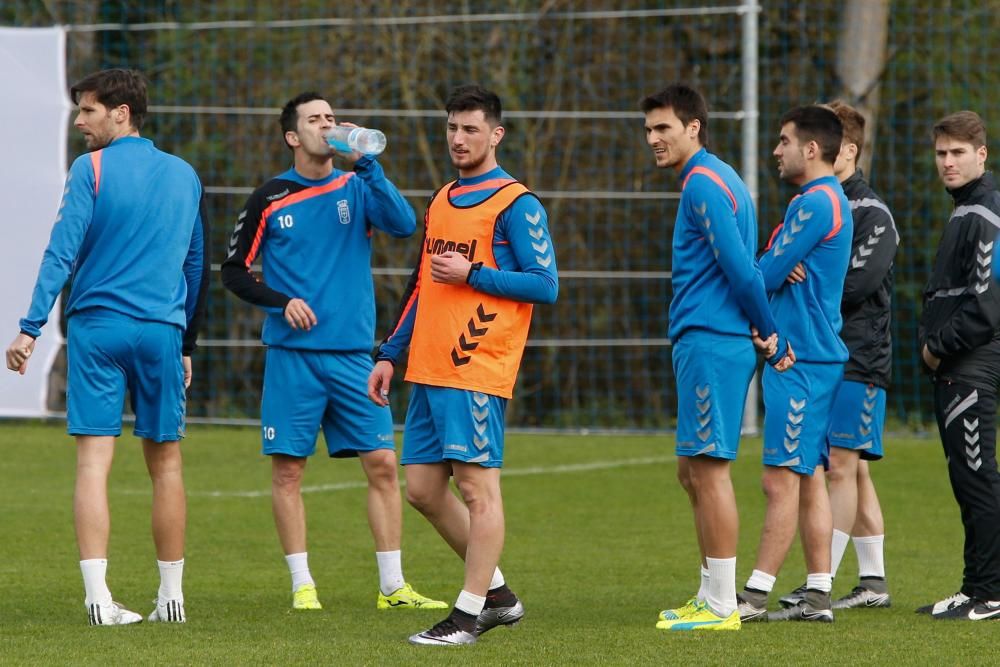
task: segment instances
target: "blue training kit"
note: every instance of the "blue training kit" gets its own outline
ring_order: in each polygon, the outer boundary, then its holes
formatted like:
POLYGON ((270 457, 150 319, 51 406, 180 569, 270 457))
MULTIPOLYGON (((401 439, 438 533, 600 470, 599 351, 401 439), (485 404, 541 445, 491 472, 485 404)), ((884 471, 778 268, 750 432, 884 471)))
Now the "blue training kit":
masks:
POLYGON ((237 219, 222 272, 223 284, 241 298, 267 311, 262 336, 264 344, 292 349, 370 352, 375 341, 375 301, 371 270, 372 228, 382 230, 397 238, 409 237, 417 227, 412 207, 385 175, 375 158, 368 156, 360 158, 351 173, 335 169, 327 178, 310 180, 291 169, 266 183, 252 194, 237 219), (314 312, 319 323, 310 330, 293 329, 284 318, 284 308, 293 297, 303 299, 314 312), (261 257, 263 281, 256 280, 252 272, 256 258, 261 257))
POLYGON ((795 366, 781 374, 767 367, 763 375, 765 414, 763 460, 765 465, 789 467, 799 473, 808 475, 827 458, 827 435, 834 396, 843 376, 843 363, 848 359, 848 349, 839 336, 842 323, 840 305, 851 251, 853 224, 849 204, 837 178, 830 174, 802 185, 802 192, 789 203, 782 225, 776 229, 760 264, 778 326, 788 337, 797 360, 795 366), (798 283, 787 283, 787 277, 800 262, 805 269, 806 279, 798 283))
POLYGON ((870 384, 847 380, 843 380, 838 387, 834 399, 828 435, 829 446, 857 451, 863 460, 877 460, 883 458, 883 432, 886 409, 886 392, 883 388, 870 384))
POLYGON ((848 358, 848 350, 839 335, 842 324, 841 305, 844 283, 851 252, 853 224, 849 203, 837 178, 831 175, 813 180, 802 187, 802 192, 789 203, 782 225, 775 230, 767 250, 759 262, 767 290, 771 295, 770 304, 779 329, 792 343, 794 354, 799 361, 833 363, 844 363, 848 358), (803 282, 791 284, 785 280, 799 262, 804 265, 807 277, 803 282))
POLYGON ((758 228, 754 202, 744 183, 730 166, 702 147, 686 164, 680 174, 683 186, 673 234, 672 253, 672 275, 673 297, 670 304, 668 336, 675 342, 689 329, 696 328, 723 334, 748 336, 752 324, 764 339, 779 330, 781 339, 774 362, 784 356, 784 341, 788 333, 777 327, 768 304, 762 276, 754 257, 758 243, 758 228))
POLYGON ((470 390, 414 384, 410 397, 403 433, 403 453, 400 461, 402 465, 436 463, 448 460, 477 464, 483 467, 502 467, 504 450, 505 414, 508 399, 470 390))
POLYGON ((226 288, 267 312, 261 337, 268 347, 261 404, 263 453, 305 457, 314 453, 318 430, 322 430, 330 457, 354 456, 361 452, 394 447, 391 410, 371 403, 366 394, 367 379, 373 365, 370 353, 374 345, 375 305, 371 260, 373 227, 399 238, 410 236, 416 228, 414 211, 372 156, 363 156, 349 173, 334 168, 325 179, 306 179, 293 168, 260 186, 249 198, 236 223, 221 274, 226 288), (317 324, 308 330, 292 328, 283 315, 286 306, 293 297, 303 299, 315 313, 317 324), (254 262, 259 256, 263 270, 263 282, 253 276, 254 262))
POLYGON ((203 189, 194 170, 182 159, 157 149, 149 139, 125 135, 102 149, 80 156, 73 163, 67 177, 63 200, 45 252, 27 316, 19 322, 21 331, 38 338, 59 293, 72 274, 72 285, 66 305, 66 318, 88 309, 106 309, 141 320, 173 324, 185 332, 184 351, 190 355, 198 327, 191 325, 204 307, 204 285, 208 266, 205 220, 201 210, 203 189), (169 200, 169 206, 155 204, 169 200))

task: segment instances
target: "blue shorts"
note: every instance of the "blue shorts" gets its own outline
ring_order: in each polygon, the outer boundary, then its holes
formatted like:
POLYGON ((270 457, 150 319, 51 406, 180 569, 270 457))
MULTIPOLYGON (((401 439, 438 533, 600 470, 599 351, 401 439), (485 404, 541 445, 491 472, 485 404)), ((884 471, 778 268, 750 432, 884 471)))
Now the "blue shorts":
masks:
POLYGON ((490 468, 502 467, 504 447, 504 427, 507 399, 483 393, 459 389, 413 384, 404 428, 402 465, 438 463, 449 460, 478 464, 490 468))
POLYGON ((261 412, 263 454, 282 454, 297 457, 308 457, 315 453, 318 431, 322 428, 330 457, 348 457, 379 449, 395 449, 390 408, 373 405, 367 396, 367 381, 374 364, 367 353, 311 351, 269 347, 266 353, 261 412))
POLYGON ((883 444, 882 440, 886 409, 886 391, 879 387, 855 381, 844 380, 840 384, 835 397, 828 437, 830 446, 857 451, 862 459, 877 460, 883 458, 883 444))
POLYGON ((92 309, 73 314, 68 322, 67 430, 70 435, 120 435, 125 391, 129 391, 131 407, 136 418, 133 434, 157 442, 177 441, 184 436, 185 399, 184 376, 181 347, 183 331, 175 325, 138 319, 103 309, 92 309))
POLYGON ((787 371, 779 373, 770 366, 765 366, 762 383, 765 408, 763 460, 764 465, 787 467, 798 473, 811 476, 818 465, 824 464, 828 461, 827 434, 830 423, 833 398, 842 379, 843 363, 812 363, 799 361, 787 371))
POLYGON ((675 451, 678 456, 691 456, 704 455, 729 460, 736 459, 747 391, 756 367, 756 352, 749 336, 724 335, 700 330, 689 330, 673 345, 672 356, 678 398, 676 446, 675 451))

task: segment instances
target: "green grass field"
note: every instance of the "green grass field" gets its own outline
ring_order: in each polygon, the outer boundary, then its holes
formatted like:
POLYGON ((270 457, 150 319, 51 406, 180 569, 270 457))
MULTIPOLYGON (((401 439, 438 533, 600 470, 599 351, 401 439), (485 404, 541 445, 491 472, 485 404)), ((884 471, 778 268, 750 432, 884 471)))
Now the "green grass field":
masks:
MULTIPOLYGON (((491 631, 475 646, 456 649, 416 648, 405 637, 439 620, 440 612, 375 611, 377 571, 366 520, 364 480, 357 462, 314 458, 307 473, 311 565, 325 609, 317 613, 291 613, 288 576, 273 527, 269 499, 269 462, 259 454, 258 429, 192 427, 184 446, 189 517, 185 594, 189 621, 184 627, 150 623, 112 629, 87 626, 71 514, 75 452, 61 424, 0 423, 0 536, 0 664, 456 664, 898 664, 996 664, 1000 623, 944 622, 913 614, 914 607, 955 592, 960 582, 962 534, 939 446, 935 439, 890 438, 888 460, 872 468, 887 520, 887 568, 893 600, 892 609, 838 611, 835 624, 752 624, 735 633, 667 633, 653 628, 658 610, 681 603, 696 589, 697 558, 687 501, 676 482, 672 440, 666 437, 517 435, 508 437, 504 483, 508 533, 502 566, 511 586, 524 600, 528 614, 518 628, 491 631)), ((111 484, 112 524, 109 583, 117 601, 147 615, 159 584, 149 529, 149 488, 138 442, 128 435, 119 442, 111 484)), ((424 593, 452 601, 462 583, 462 565, 421 516, 405 510, 404 565, 408 580, 424 593)), ((752 566, 765 503, 759 488, 760 441, 747 440, 733 474, 742 511, 738 585, 742 585, 752 566)), ((775 588, 782 593, 804 581, 803 559, 796 544, 775 588)), ((856 559, 850 546, 833 593, 845 594, 856 582, 856 559)))

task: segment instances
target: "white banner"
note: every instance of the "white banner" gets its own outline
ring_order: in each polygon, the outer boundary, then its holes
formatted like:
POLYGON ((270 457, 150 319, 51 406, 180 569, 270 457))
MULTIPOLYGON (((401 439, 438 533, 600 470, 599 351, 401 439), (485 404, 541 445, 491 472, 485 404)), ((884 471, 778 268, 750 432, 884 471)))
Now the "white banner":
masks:
MULTIPOLYGON (((4 188, 4 209, 0 217, 4 256, 0 263, 0 342, 4 350, 18 332, 18 320, 26 315, 43 253, 61 201, 66 171, 68 116, 72 107, 65 78, 65 32, 59 28, 0 28, 0 88, 5 94, 0 113, 0 143, 3 153, 0 162, 0 181, 4 188)), ((49 373, 63 341, 60 331, 60 306, 57 302, 39 340, 24 376, 8 371, 5 364, 0 371, 0 416, 38 416, 48 414, 46 400, 49 373)))

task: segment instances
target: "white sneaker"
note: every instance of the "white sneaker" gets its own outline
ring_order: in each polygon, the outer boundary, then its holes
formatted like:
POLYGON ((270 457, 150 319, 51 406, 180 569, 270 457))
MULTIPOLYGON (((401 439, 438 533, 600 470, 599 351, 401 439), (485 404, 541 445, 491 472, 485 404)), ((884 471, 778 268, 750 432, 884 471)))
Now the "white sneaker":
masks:
POLYGON ((141 615, 126 609, 118 603, 112 601, 104 605, 97 603, 93 603, 87 606, 90 625, 100 625, 104 626, 115 625, 123 625, 139 623, 143 620, 141 615))
POLYGON ((158 598, 154 601, 155 607, 148 617, 148 622, 161 622, 182 623, 186 622, 186 618, 183 599, 177 599, 163 600, 158 598))

